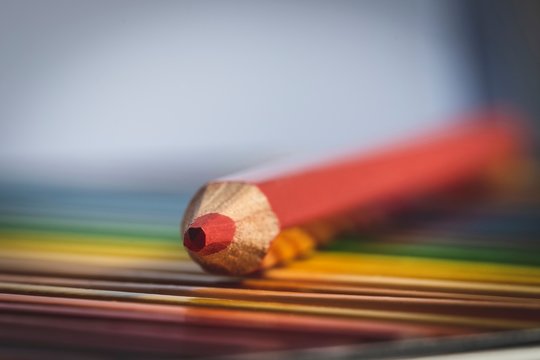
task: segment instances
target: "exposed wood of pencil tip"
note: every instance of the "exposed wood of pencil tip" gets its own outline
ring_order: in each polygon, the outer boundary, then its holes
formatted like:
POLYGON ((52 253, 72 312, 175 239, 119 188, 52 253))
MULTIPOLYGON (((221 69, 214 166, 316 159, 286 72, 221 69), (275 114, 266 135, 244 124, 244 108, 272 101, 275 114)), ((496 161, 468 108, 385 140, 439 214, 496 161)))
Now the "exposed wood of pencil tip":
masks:
POLYGON ((266 197, 257 186, 239 182, 214 182, 203 187, 195 196, 186 210, 181 227, 181 232, 184 236, 184 243, 191 257, 208 271, 236 275, 241 275, 254 272, 260 268, 272 241, 278 234, 280 229, 279 221, 273 212, 266 197), (206 224, 205 219, 213 220, 218 219, 222 226, 211 226, 206 224))

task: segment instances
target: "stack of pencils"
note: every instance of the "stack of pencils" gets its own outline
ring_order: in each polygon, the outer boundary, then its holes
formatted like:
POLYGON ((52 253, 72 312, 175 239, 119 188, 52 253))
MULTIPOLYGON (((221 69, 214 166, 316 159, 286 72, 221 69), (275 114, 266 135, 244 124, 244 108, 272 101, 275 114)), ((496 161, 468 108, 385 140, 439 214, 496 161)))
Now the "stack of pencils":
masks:
POLYGON ((540 342, 540 199, 537 192, 476 199, 463 206, 448 202, 427 203, 418 210, 365 231, 346 235, 307 258, 248 277, 232 277, 205 273, 189 258, 179 239, 178 221, 188 201, 187 195, 100 190, 83 190, 22 186, 4 186, 0 193, 0 349, 1 358, 178 358, 183 357, 282 358, 386 358, 469 352, 478 355, 488 348, 511 347, 502 353, 540 351, 534 344, 540 342))
POLYGON ((437 357, 469 353, 473 358, 518 356, 534 359, 540 354, 540 206, 538 181, 520 182, 522 165, 522 139, 512 116, 489 113, 432 135, 366 156, 362 154, 277 172, 265 171, 231 176, 206 183, 192 198, 176 193, 91 190, 13 185, 0 186, 0 358, 31 359, 88 358, 289 358, 293 359, 437 357))

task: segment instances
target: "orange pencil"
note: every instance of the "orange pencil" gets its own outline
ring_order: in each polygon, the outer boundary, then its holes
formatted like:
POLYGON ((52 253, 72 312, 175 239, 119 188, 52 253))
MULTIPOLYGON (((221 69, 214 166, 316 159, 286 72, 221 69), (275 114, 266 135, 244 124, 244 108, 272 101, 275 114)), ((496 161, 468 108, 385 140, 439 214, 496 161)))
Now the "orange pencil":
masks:
POLYGON ((347 226, 346 218, 384 204, 430 195, 467 181, 484 177, 494 167, 520 154, 521 142, 515 127, 516 119, 509 115, 491 112, 469 118, 450 127, 388 149, 354 154, 321 163, 305 164, 291 170, 271 170, 235 175, 209 182, 199 190, 186 210, 181 227, 185 245, 191 257, 208 271, 236 275, 248 274, 300 256, 347 226))

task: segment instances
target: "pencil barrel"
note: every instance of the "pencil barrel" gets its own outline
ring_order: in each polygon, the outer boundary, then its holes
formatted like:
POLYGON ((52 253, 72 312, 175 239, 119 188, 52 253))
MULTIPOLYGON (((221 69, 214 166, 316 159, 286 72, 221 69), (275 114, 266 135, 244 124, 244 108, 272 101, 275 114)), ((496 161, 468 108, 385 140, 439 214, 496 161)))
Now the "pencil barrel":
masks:
MULTIPOLYGON (((206 239, 219 239, 224 246, 217 251, 209 246, 188 247, 188 251, 194 260, 211 272, 242 275, 269 268, 309 254, 316 247, 327 242, 341 232, 376 223, 421 199, 451 192, 472 185, 473 191, 482 192, 486 186, 508 177, 505 173, 509 165, 515 166, 523 153, 523 137, 516 118, 502 113, 489 113, 476 116, 447 128, 380 151, 354 153, 329 161, 300 165, 296 169, 264 171, 257 175, 239 174, 207 184, 193 199, 183 220, 182 231, 186 238, 201 231, 201 219, 229 217, 236 227, 229 235, 206 233, 206 239)), ((215 232, 224 227, 204 225, 215 232)))

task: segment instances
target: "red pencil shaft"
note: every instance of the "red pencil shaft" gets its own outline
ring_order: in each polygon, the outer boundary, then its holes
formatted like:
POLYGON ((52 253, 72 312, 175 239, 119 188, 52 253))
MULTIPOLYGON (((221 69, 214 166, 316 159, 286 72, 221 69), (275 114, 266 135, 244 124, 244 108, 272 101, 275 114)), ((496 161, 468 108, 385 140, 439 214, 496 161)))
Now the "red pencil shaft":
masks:
POLYGON ((520 147, 520 141, 515 130, 511 125, 514 121, 508 116, 493 114, 478 117, 472 120, 434 134, 428 135, 392 149, 368 154, 353 155, 346 158, 311 167, 295 172, 255 181, 244 180, 258 186, 266 196, 283 229, 325 218, 374 204, 382 203, 396 199, 412 198, 431 193, 486 172, 489 167, 517 152, 520 147))

